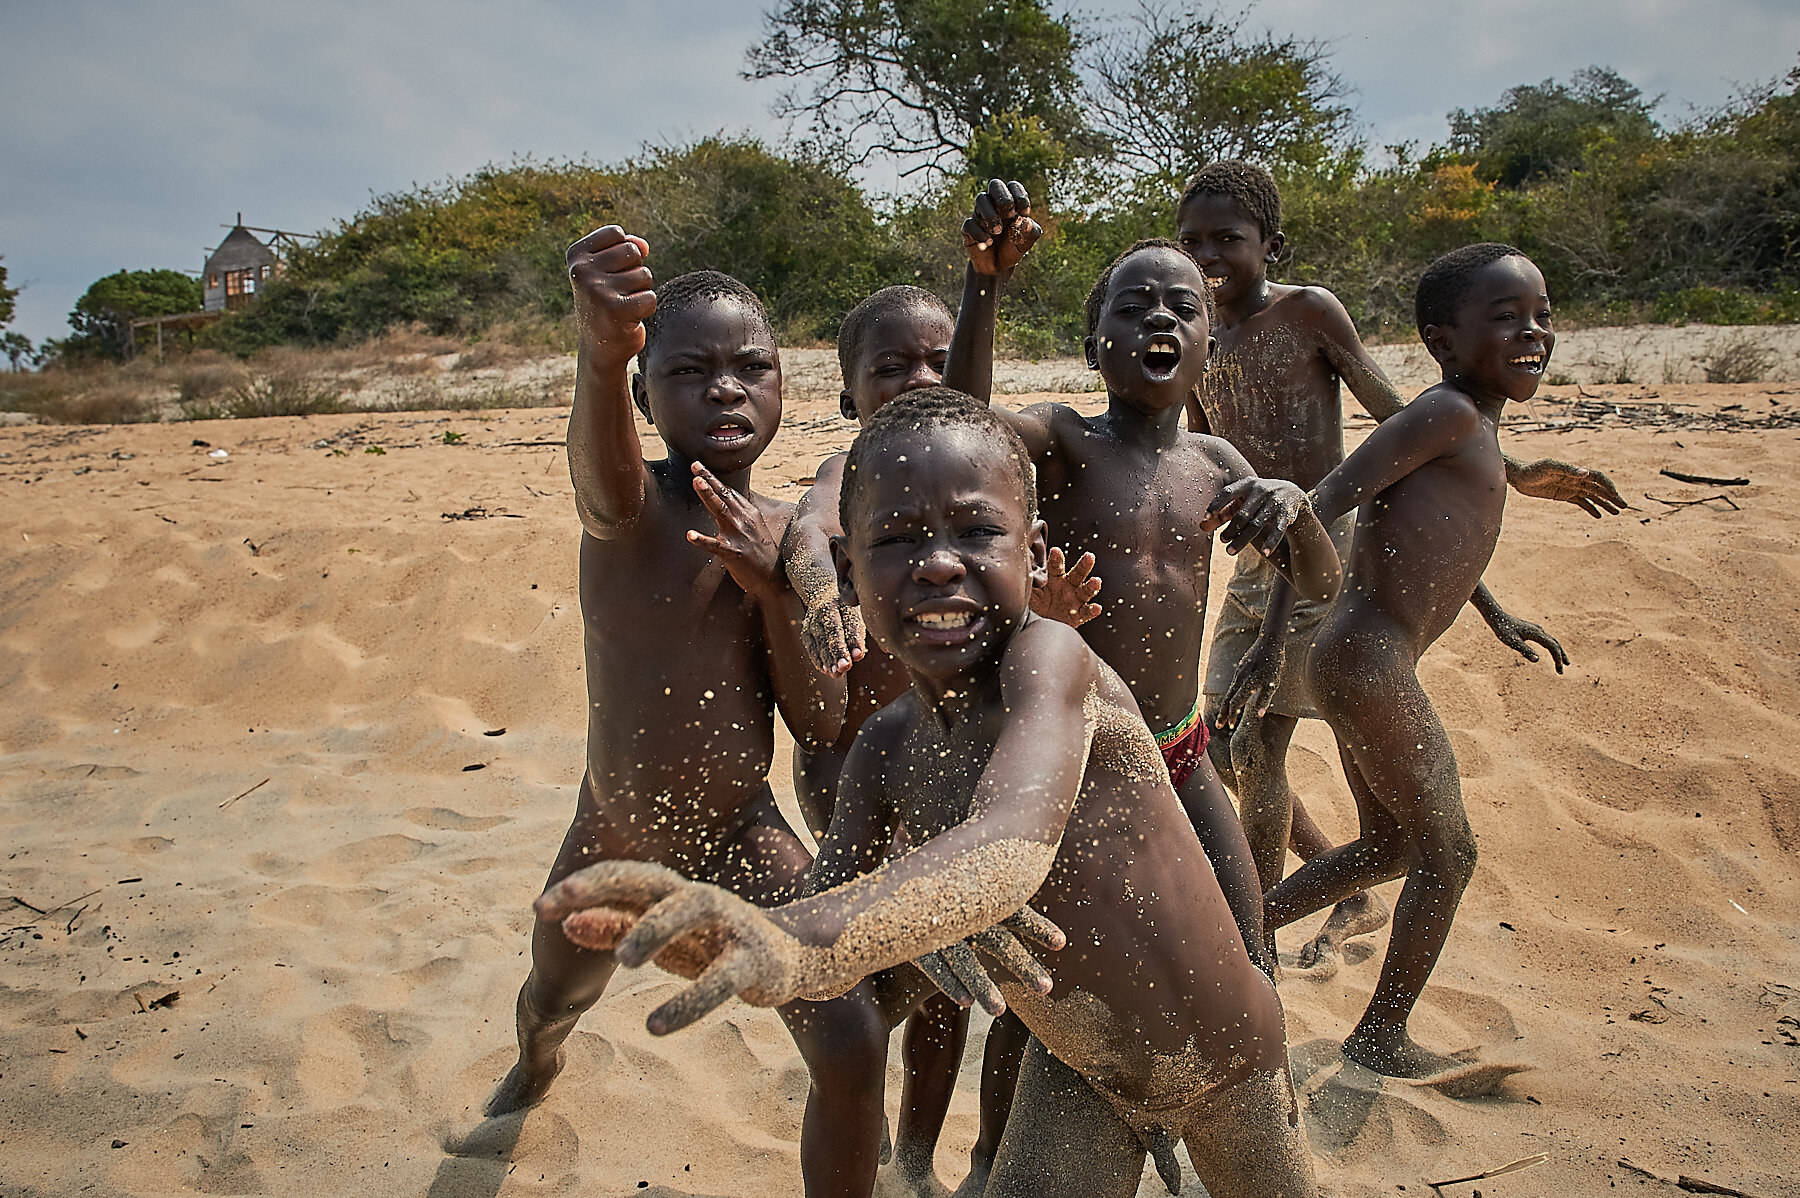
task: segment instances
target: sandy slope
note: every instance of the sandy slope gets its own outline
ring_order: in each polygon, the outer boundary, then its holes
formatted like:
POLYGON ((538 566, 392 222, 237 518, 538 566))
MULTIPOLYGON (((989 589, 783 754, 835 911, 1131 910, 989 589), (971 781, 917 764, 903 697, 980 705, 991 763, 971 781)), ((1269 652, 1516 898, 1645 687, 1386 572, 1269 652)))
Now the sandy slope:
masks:
MULTIPOLYGON (((652 1041, 641 1018, 672 984, 654 971, 625 976, 573 1040, 569 1071, 545 1108, 455 1140, 511 1055, 511 998, 524 971, 528 908, 574 802, 583 717, 572 514, 557 410, 475 416, 408 415, 0 431, 0 820, 4 830, 0 954, 0 1193, 776 1195, 798 1193, 796 1138, 805 1071, 774 1018, 735 1004, 674 1039, 652 1041)), ((1346 1195, 1393 1194, 1545 1152, 1546 1165, 1476 1185, 1487 1195, 1676 1192, 1618 1165, 1703 1177, 1772 1198, 1800 1177, 1800 988, 1800 841, 1800 521, 1787 490, 1800 474, 1800 431, 1660 432, 1607 425, 1596 431, 1508 433, 1515 454, 1556 453, 1606 467, 1644 510, 1598 524, 1568 508, 1515 499, 1491 582, 1504 603, 1561 634, 1576 663, 1565 678, 1515 659, 1465 616, 1427 660, 1423 675, 1456 744, 1483 860, 1414 1028, 1427 1043, 1537 1064, 1494 1098, 1460 1102, 1344 1067, 1336 1049, 1372 988, 1378 953, 1327 982, 1288 981, 1289 1034, 1324 1175, 1346 1195), (1729 492, 1659 478, 1662 467, 1752 478, 1729 492), (1640 496, 1729 495, 1736 502, 1666 508, 1640 496)), ((823 397, 796 406, 759 479, 782 496, 847 434, 823 397)), ((1296 780, 1335 833, 1350 830, 1350 808, 1325 728, 1305 726, 1295 756, 1296 780)), ((1797 401, 1793 390, 1662 386, 1660 398, 1759 413, 1797 401)), ((954 1181, 974 1132, 973 1051, 939 1160, 954 1181)))

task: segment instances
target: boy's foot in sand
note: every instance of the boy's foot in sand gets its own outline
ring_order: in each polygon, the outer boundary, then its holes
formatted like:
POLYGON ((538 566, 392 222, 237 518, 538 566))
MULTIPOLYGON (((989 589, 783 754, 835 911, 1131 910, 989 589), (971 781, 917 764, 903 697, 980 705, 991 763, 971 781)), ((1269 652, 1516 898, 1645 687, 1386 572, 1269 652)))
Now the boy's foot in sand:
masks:
POLYGON ((986 1188, 992 1165, 992 1160, 973 1164, 970 1172, 956 1190, 951 1198, 982 1198, 986 1188))
POLYGON ((952 1198, 952 1193, 936 1175, 932 1162, 908 1161, 897 1158, 879 1170, 873 1198, 952 1198))
POLYGON ((1337 904, 1318 934, 1299 951, 1295 972, 1315 981, 1323 981, 1335 976, 1342 962, 1343 945, 1351 938, 1372 933, 1387 925, 1391 918, 1391 911, 1385 902, 1371 891, 1364 891, 1337 904))
POLYGON ((528 1070, 524 1061, 517 1062, 495 1089, 482 1110, 485 1117, 494 1118, 524 1110, 543 1101, 551 1085, 564 1067, 566 1057, 560 1046, 546 1067, 528 1070))
POLYGON ((1417 1079, 1466 1068, 1468 1062, 1427 1050, 1410 1039, 1405 1023, 1358 1027, 1343 1044, 1345 1058, 1384 1076, 1417 1079))

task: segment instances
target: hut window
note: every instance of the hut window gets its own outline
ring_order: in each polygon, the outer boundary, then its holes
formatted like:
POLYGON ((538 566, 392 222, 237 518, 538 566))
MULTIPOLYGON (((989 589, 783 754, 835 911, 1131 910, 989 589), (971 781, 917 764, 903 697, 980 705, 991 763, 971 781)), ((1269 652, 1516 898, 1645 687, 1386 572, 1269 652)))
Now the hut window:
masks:
POLYGON ((210 289, 217 289, 219 286, 219 276, 217 272, 208 273, 206 286, 210 289))
POLYGON ((227 296, 237 296, 245 293, 244 285, 246 272, 240 271, 226 271, 225 276, 225 288, 227 296))

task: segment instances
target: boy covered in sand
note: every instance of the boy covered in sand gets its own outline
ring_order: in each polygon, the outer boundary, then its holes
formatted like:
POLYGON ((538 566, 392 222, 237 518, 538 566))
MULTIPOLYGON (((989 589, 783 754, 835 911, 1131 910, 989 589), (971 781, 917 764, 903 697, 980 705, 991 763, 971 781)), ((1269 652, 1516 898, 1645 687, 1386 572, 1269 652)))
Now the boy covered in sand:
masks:
MULTIPOLYGON (((899 662, 879 648, 867 648, 857 608, 842 603, 829 549, 830 538, 842 534, 837 517, 846 451, 820 462, 813 485, 799 503, 782 549, 788 575, 808 608, 802 633, 819 670, 845 678, 848 692, 844 722, 835 742, 824 746, 795 744, 794 787, 809 827, 818 838, 829 828, 841 770, 857 733, 869 716, 907 691, 908 679, 899 662)), ((864 424, 888 402, 907 392, 943 384, 954 321, 944 302, 930 292, 911 286, 890 286, 871 295, 847 314, 839 330, 838 351, 844 386, 839 399, 843 417, 864 424)), ((891 1165, 905 1194, 946 1197, 949 1192, 935 1174, 935 1150, 953 1092, 968 1032, 968 1011, 944 994, 933 994, 910 1019, 902 1049, 906 1069, 891 1165)), ((1061 551, 1053 549, 1047 584, 1033 591, 1033 609, 1074 622, 1089 610, 1100 581, 1089 578, 1091 556, 1064 573, 1061 551)), ((1014 1074, 984 1078, 983 1133, 974 1150, 979 1160, 992 1160, 1014 1074)), ((996 1008, 998 991, 961 996, 987 1005, 1001 1020, 989 1034, 989 1057, 1016 1063, 1024 1040, 1023 1026, 996 1008), (997 1050, 1010 1036, 1018 1048, 1008 1053, 997 1050)))
POLYGON ((1410 1039, 1406 1022, 1442 949, 1477 855, 1450 742, 1417 678, 1416 663, 1475 592, 1497 542, 1507 489, 1497 430, 1505 404, 1534 396, 1555 344, 1545 280, 1529 259, 1513 247, 1481 243, 1448 253, 1428 267, 1418 286, 1415 317, 1425 344, 1442 369, 1444 379, 1384 422, 1313 490, 1314 507, 1323 522, 1358 511, 1349 571, 1335 603, 1318 628, 1310 659, 1313 697, 1332 727, 1361 821, 1358 840, 1316 856, 1267 893, 1268 924, 1272 930, 1388 879, 1407 876, 1394 911, 1390 944, 1373 998, 1344 1047, 1346 1057, 1383 1074, 1418 1078, 1458 1068, 1462 1063, 1424 1049, 1410 1039))
MULTIPOLYGON (((865 723, 841 778, 837 811, 814 874, 833 888, 769 911, 651 864, 605 863, 564 880, 538 900, 539 917, 629 962, 655 961, 699 981, 670 1004, 679 1023, 737 993, 759 1005, 841 992, 867 974, 983 929, 1028 901, 1068 931, 1069 947, 1047 959, 1055 986, 1047 993, 1008 982, 1002 988, 1032 1031, 1014 1110, 983 1192, 990 1198, 1102 1198, 1135 1194, 1147 1149, 1173 1193, 1180 1179, 1171 1141, 1184 1138, 1198 1175, 1216 1198, 1316 1195, 1274 987, 1251 960, 1130 690, 1074 631, 1029 612, 1032 575, 1047 563, 1046 535, 1024 446, 998 414, 951 390, 914 392, 877 413, 854 445, 841 497, 844 534, 832 547, 847 600, 858 603, 870 634, 907 669, 911 691, 865 723), (917 847, 883 863, 897 828, 917 847)), ((1209 520, 1208 535, 1232 511, 1231 535, 1267 545, 1308 591, 1329 590, 1338 574, 1327 536, 1287 484, 1244 478, 1209 520)))
MULTIPOLYGON (((1215 365, 1190 403, 1189 427, 1226 438, 1259 474, 1313 487, 1344 459, 1340 382, 1378 422, 1398 414, 1406 404, 1364 347, 1344 307, 1324 288, 1270 283, 1267 273, 1284 248, 1279 190, 1267 171, 1248 162, 1228 161, 1207 165, 1189 181, 1178 211, 1179 243, 1198 263, 1212 288, 1218 314, 1215 365)), ((1321 717, 1306 686, 1306 656, 1327 605, 1299 598, 1259 556, 1240 554, 1213 637, 1205 676, 1206 722, 1223 733, 1210 744, 1214 764, 1238 795, 1245 831, 1264 890, 1281 880, 1288 846, 1306 860, 1332 847, 1289 788, 1285 759, 1298 719, 1321 717)), ((1547 459, 1527 465, 1506 458, 1507 482, 1524 494, 1573 502, 1596 517, 1625 505, 1606 475, 1547 459)), ((1389 916, 1375 896, 1363 892, 1340 903, 1318 936, 1302 950, 1301 963, 1323 977, 1334 971, 1342 940, 1379 928, 1389 916)), ((1505 613, 1484 586, 1470 598, 1500 641, 1535 662, 1534 641, 1548 649, 1561 671, 1562 649, 1541 627, 1505 613)), ((1341 556, 1347 556, 1354 518, 1349 512, 1330 526, 1341 556)))
MULTIPOLYGON (((750 902, 770 906, 791 898, 811 859, 777 812, 768 784, 776 705, 799 739, 828 739, 842 712, 842 688, 813 669, 799 641, 800 607, 777 570, 777 550, 792 508, 750 491, 751 468, 777 431, 781 413, 781 369, 770 322, 756 296, 738 281, 712 271, 683 275, 653 292, 645 242, 609 225, 579 240, 567 251, 580 339, 578 373, 568 435, 569 461, 582 528, 580 578, 590 710, 587 761, 576 813, 550 874, 551 883, 600 859, 653 861, 719 884, 750 902), (668 456, 645 462, 633 421, 633 403, 661 434, 668 456)), ((800 1154, 808 1195, 868 1196, 879 1150, 887 1027, 861 990, 827 1003, 792 1002, 780 1010, 812 1074, 800 1154)), ((562 1045, 581 1015, 598 1001, 617 964, 612 954, 575 944, 553 923, 538 923, 532 938, 532 968, 516 1003, 519 1060, 489 1100, 487 1114, 499 1115, 540 1102, 563 1064, 562 1045)))

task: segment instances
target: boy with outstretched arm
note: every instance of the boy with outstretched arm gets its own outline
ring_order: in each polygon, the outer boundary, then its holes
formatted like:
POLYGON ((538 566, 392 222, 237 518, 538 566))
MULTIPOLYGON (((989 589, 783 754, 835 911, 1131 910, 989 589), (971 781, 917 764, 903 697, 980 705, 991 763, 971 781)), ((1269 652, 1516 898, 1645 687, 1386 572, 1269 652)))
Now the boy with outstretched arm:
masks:
MULTIPOLYGON (((1239 449, 1259 474, 1313 487, 1344 458, 1340 382, 1378 422, 1402 410, 1405 402, 1367 352, 1342 304, 1325 288, 1271 283, 1267 272, 1284 250, 1279 190, 1269 172, 1248 162, 1226 161, 1207 165, 1189 181, 1178 211, 1178 240, 1207 276, 1218 312, 1215 365, 1190 403, 1189 427, 1223 437, 1239 449)), ((1205 676, 1206 722, 1222 732, 1210 745, 1214 763, 1238 796, 1245 830, 1264 890, 1280 881, 1289 844, 1305 860, 1332 846, 1290 790, 1285 759, 1298 719, 1321 718, 1306 687, 1305 658, 1326 605, 1299 599, 1258 556, 1240 554, 1213 637, 1205 676)), ((1521 493, 1573 502, 1593 515, 1617 511, 1624 502, 1605 475, 1546 459, 1529 465, 1506 459, 1508 482, 1521 493)), ((1342 940, 1380 927, 1389 916, 1377 897, 1365 892, 1341 902, 1317 937, 1302 950, 1301 960, 1318 978, 1334 973, 1342 940)), ((1478 588, 1471 600, 1502 642, 1535 662, 1534 641, 1548 648, 1561 667, 1561 649, 1542 628, 1504 613, 1484 588, 1478 588)), ((1347 555, 1354 520, 1348 513, 1330 527, 1341 555, 1347 555)))
POLYGON ((1371 1004, 1343 1047, 1347 1057, 1383 1074, 1421 1078, 1461 1064, 1416 1045, 1407 1032, 1408 1017, 1444 945, 1457 906, 1476 862, 1476 844, 1464 810, 1452 746, 1416 676, 1416 664, 1476 589, 1498 539, 1507 489, 1497 430, 1506 402, 1531 399, 1547 366, 1555 340, 1544 279, 1529 259, 1508 245, 1482 244, 1451 252, 1429 266, 1417 288, 1416 315, 1420 333, 1444 378, 1382 424, 1314 489, 1313 502, 1321 520, 1359 513, 1345 586, 1317 631, 1310 658, 1313 696, 1332 727, 1361 822, 1358 840, 1314 857, 1266 895, 1269 926, 1277 928, 1374 884, 1406 875, 1394 912, 1390 944, 1371 1004))
MULTIPOLYGON (((1219 310, 1219 347, 1211 373, 1190 402, 1187 425, 1234 443, 1258 474, 1312 487, 1345 457, 1340 382, 1380 422, 1407 405, 1365 348, 1342 304, 1326 289, 1269 282, 1269 267, 1283 255, 1282 198, 1270 173, 1248 162, 1214 162, 1189 179, 1177 217, 1181 247, 1200 264, 1219 310)), ((1289 845, 1306 861, 1331 847, 1287 782, 1287 753, 1297 721, 1321 719, 1307 688, 1305 661, 1326 605, 1303 600, 1257 557, 1240 555, 1213 638, 1206 671, 1206 721, 1225 734, 1210 743, 1213 762, 1234 791, 1264 890, 1281 880, 1289 845)), ((1563 499, 1593 514, 1616 513, 1625 502, 1606 475, 1547 458, 1528 464, 1507 458, 1507 479, 1521 494, 1563 499)), ((1341 942, 1385 924, 1389 914, 1373 894, 1356 894, 1338 905, 1321 931, 1300 953, 1317 978, 1334 973, 1341 942)), ((1561 648, 1543 628, 1503 612, 1483 585, 1470 600, 1501 642, 1536 662, 1533 640, 1551 652, 1561 670, 1561 648)), ((1347 514, 1331 526, 1339 554, 1347 554, 1354 520, 1347 514)))
MULTIPOLYGON (((1027 902, 1067 930, 1068 947, 1048 958, 1052 989, 1001 984, 1032 1032, 1011 1121, 983 1190, 989 1198, 1119 1198, 1136 1193, 1146 1150, 1173 1193, 1180 1182, 1172 1141, 1184 1138, 1197 1173, 1215 1198, 1316 1195, 1275 989, 1250 958, 1130 690, 1075 632, 1028 610, 1033 575, 1048 558, 1026 450, 999 414, 950 390, 914 392, 882 409, 856 441, 841 494, 843 535, 832 548, 848 601, 859 603, 870 634, 907 669, 911 691, 869 719, 851 752, 814 880, 831 888, 770 911, 650 865, 609 862, 562 881, 538 900, 539 917, 631 963, 652 960, 699 982, 651 1018, 677 1027, 735 993, 759 1005, 842 992, 867 974, 979 930, 1027 902), (916 847, 885 862, 889 840, 902 828, 916 847)), ((1311 592, 1333 586, 1337 573, 1324 530, 1276 484, 1250 479, 1232 494, 1232 536, 1269 546, 1311 592)))
MULTIPOLYGON (((712 271, 683 275, 653 292, 645 242, 609 225, 577 241, 567 253, 578 324, 579 362, 567 450, 582 529, 580 575, 590 713, 586 767, 576 814, 549 876, 552 883, 599 859, 655 861, 769 907, 793 897, 811 859, 781 818, 765 780, 773 750, 772 714, 777 705, 798 739, 827 739, 842 715, 841 686, 814 671, 799 641, 800 608, 777 568, 777 549, 792 508, 750 491, 751 468, 777 431, 781 413, 780 364, 770 323, 757 297, 740 282, 712 271), (633 403, 661 434, 668 456, 645 462, 633 421, 633 403)), ((854 991, 829 1003, 787 1003, 780 1010, 812 1074, 800 1149, 807 1194, 868 1198, 880 1145, 886 1028, 866 993, 854 991)), ((541 1101, 563 1063, 562 1043, 602 993, 617 964, 613 954, 575 944, 552 922, 534 929, 531 971, 516 1004, 520 1058, 489 1101, 487 1114, 500 1115, 541 1101)))
MULTIPOLYGON (((899 662, 877 646, 866 646, 857 608, 843 604, 828 549, 832 537, 841 535, 838 510, 846 451, 820 462, 813 485, 801 499, 783 545, 783 559, 794 588, 808 607, 802 631, 817 666, 828 674, 845 676, 848 692, 844 724, 835 742, 824 747, 796 744, 793 785, 813 835, 822 837, 829 826, 843 763, 865 720, 907 691, 908 679, 899 662)), ((840 397, 841 415, 864 425, 881 407, 904 393, 942 383, 955 322, 940 298, 918 287, 899 285, 881 289, 853 308, 839 327, 838 352, 844 384, 840 397)), ((909 1020, 903 1045, 904 1081, 891 1165, 899 1191, 922 1198, 948 1198, 949 1192, 935 1173, 935 1150, 954 1089, 968 1032, 968 1012, 945 995, 933 994, 909 1020)), ((995 1066, 983 1074, 982 1131, 973 1151, 983 1173, 997 1146, 1026 1034, 1014 1015, 1001 1014, 988 1033, 988 1058, 995 1066)), ((1099 609, 1090 602, 1101 583, 1090 576, 1091 555, 1064 572, 1061 551, 1052 548, 1048 582, 1033 591, 1033 608, 1072 623, 1099 609)))

